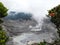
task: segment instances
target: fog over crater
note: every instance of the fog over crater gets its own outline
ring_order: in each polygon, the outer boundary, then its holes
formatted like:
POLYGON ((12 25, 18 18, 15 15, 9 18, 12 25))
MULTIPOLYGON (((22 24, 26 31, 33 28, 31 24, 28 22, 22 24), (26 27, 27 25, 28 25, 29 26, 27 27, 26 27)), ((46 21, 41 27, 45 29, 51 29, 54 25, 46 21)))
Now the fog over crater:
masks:
POLYGON ((48 13, 47 9, 48 10, 49 10, 54 7, 60 4, 60 0, 55 1, 57 0, 17 0, 19 1, 15 0, 0 0, 1 3, 2 1, 4 5, 9 9, 8 12, 8 16, 3 19, 4 21, 4 23, 2 24, 5 30, 6 32, 7 30, 8 35, 13 38, 14 45, 26 45, 28 41, 34 41, 38 42, 43 41, 44 38, 47 42, 50 42, 54 40, 55 39, 57 39, 54 37, 57 37, 57 30, 55 25, 51 22, 49 18, 46 17, 46 16, 48 13))

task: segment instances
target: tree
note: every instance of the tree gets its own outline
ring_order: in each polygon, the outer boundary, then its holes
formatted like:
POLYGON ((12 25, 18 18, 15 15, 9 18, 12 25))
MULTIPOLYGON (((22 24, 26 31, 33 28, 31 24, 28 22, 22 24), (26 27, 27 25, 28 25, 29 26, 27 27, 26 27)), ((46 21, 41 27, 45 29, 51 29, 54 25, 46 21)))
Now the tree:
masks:
POLYGON ((56 27, 58 30, 59 38, 60 36, 60 5, 57 6, 48 11, 48 17, 50 17, 51 22, 53 22, 56 26, 56 27))
POLYGON ((0 1, 0 18, 4 18, 3 17, 7 16, 7 12, 8 10, 0 1))
POLYGON ((7 36, 5 31, 3 29, 1 25, 2 22, 3 24, 3 22, 2 18, 6 16, 7 16, 8 12, 7 14, 8 9, 1 3, 3 2, 0 2, 0 45, 5 45, 6 41, 7 43, 8 37, 9 36, 7 36))

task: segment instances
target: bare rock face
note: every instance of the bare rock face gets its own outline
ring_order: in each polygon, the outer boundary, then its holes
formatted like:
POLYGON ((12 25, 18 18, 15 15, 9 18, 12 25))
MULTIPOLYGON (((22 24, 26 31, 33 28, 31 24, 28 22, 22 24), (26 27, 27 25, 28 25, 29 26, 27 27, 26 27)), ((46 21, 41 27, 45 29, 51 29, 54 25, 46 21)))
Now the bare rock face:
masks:
POLYGON ((34 41, 30 41, 26 44, 29 45, 38 45, 38 43, 34 41))
MULTIPOLYGON (((3 31, 4 29, 7 33, 7 36, 12 37, 19 35, 21 35, 21 33, 28 32, 30 32, 31 29, 30 26, 35 26, 37 24, 36 20, 33 19, 29 20, 18 20, 20 19, 16 20, 8 19, 3 19, 4 21, 3 25, 2 23, 3 31)), ((17 42, 13 43, 13 38, 9 38, 9 41, 5 44, 8 45, 16 45, 18 43, 15 43, 17 42)))
MULTIPOLYGON (((32 29, 30 30, 29 32, 23 32, 23 33, 21 33, 21 35, 18 35, 18 36, 14 37, 13 41, 17 43, 16 45, 20 44, 19 45, 27 45, 28 43, 30 45, 38 42, 40 42, 42 41, 45 40, 45 41, 50 43, 53 42, 56 39, 58 38, 57 29, 55 28, 55 25, 49 21, 48 21, 48 19, 45 20, 44 19, 42 24, 41 30, 36 31, 36 29, 40 29, 39 27, 40 27, 40 25, 34 26, 34 27, 32 27, 33 28, 35 29, 35 31, 31 31, 32 29), (31 31, 31 32, 30 31, 31 31)), ((30 26, 31 27, 31 26, 30 26)))
MULTIPOLYGON (((14 19, 10 19, 10 16, 9 19, 3 19, 4 20, 4 23, 2 24, 4 28, 4 30, 7 32, 7 34, 9 37, 12 37, 12 40, 10 40, 7 42, 7 45, 25 45, 27 43, 27 41, 29 41, 29 44, 32 44, 37 42, 41 42, 44 38, 47 42, 50 42, 52 41, 55 39, 59 36, 57 35, 57 30, 54 24, 49 21, 49 19, 44 19, 44 20, 42 20, 43 22, 42 23, 37 23, 37 21, 32 18, 31 20, 29 19, 29 20, 22 20, 22 19, 20 20, 20 18, 18 20, 16 20, 17 18, 15 18, 15 20, 14 19), (21 38, 21 37, 23 37, 21 38), (32 41, 32 40, 34 40, 32 41), (35 41, 37 41, 35 42, 35 41), (9 43, 11 43, 9 44, 9 43), (30 41, 31 41, 31 42, 30 41), (34 41, 34 42, 33 41, 34 41)), ((13 13, 14 14, 14 13, 13 13)), ((14 16, 14 15, 13 16, 14 16)), ((20 15, 19 15, 20 16, 20 15)), ((15 17, 16 17, 16 16, 15 17)), ((25 17, 24 17, 25 18, 25 17)))
POLYGON ((24 21, 14 20, 4 20, 4 21, 3 25, 6 31, 9 32, 9 36, 19 35, 19 34, 24 32, 28 32, 32 29, 28 27, 30 26, 34 26, 38 23, 36 21, 32 20, 27 20, 29 21, 23 20, 24 21))
POLYGON ((27 32, 28 32, 32 29, 28 26, 34 26, 38 23, 37 22, 36 20, 32 18, 32 14, 28 13, 20 12, 14 12, 12 11, 8 13, 8 16, 3 19, 4 21, 4 23, 2 24, 4 28, 9 34, 7 35, 12 36, 20 35, 20 33, 27 32))

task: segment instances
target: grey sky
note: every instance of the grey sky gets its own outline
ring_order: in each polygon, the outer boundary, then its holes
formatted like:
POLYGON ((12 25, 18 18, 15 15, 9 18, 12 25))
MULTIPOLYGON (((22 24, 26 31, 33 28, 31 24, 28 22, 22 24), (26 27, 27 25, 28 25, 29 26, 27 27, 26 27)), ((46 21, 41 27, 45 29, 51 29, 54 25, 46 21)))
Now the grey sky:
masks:
POLYGON ((47 15, 47 10, 48 10, 54 7, 54 6, 58 6, 56 5, 60 4, 60 0, 0 0, 2 2, 3 2, 6 7, 8 7, 9 11, 12 11, 10 10, 15 11, 25 12, 29 12, 33 14, 34 14, 35 18, 36 16, 38 20, 39 19, 44 16, 45 16, 46 13, 47 15))

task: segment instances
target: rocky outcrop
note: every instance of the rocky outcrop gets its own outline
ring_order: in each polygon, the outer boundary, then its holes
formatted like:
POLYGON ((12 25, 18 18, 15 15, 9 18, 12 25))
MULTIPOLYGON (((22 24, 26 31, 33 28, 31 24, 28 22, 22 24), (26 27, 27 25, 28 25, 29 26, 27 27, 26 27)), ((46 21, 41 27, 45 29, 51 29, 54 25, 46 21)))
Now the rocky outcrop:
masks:
POLYGON ((2 24, 7 32, 9 32, 9 36, 19 35, 19 34, 24 32, 28 32, 32 29, 28 27, 31 26, 29 25, 34 26, 38 23, 36 21, 32 20, 27 20, 29 21, 23 20, 24 21, 16 20, 4 20, 4 23, 2 24))

